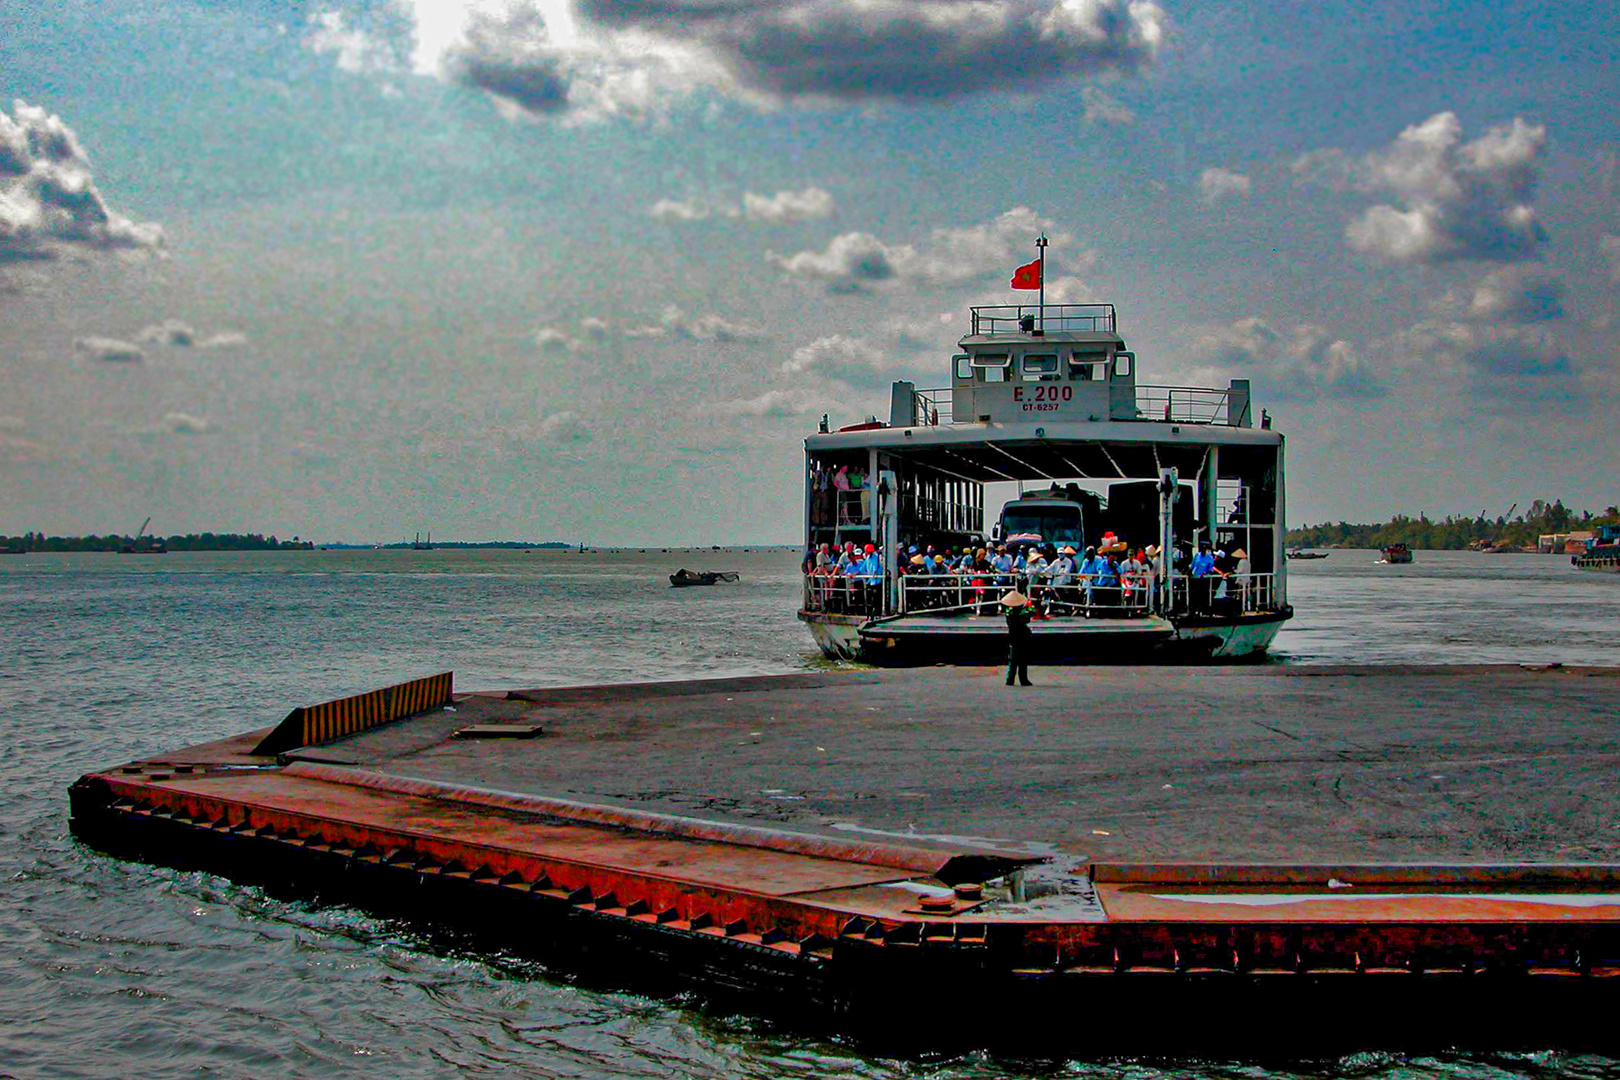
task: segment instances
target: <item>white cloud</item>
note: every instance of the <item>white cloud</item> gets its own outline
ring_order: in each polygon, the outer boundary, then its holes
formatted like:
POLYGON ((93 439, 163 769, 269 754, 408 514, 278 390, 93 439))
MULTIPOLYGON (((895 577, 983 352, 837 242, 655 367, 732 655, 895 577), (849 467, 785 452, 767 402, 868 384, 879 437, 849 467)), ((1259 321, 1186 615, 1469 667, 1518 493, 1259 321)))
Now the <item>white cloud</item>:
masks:
POLYGON ((1468 303, 1467 313, 1470 318, 1515 323, 1531 323, 1561 318, 1564 314, 1563 301, 1568 289, 1561 275, 1541 264, 1502 267, 1486 275, 1475 287, 1468 303))
POLYGON ((963 314, 946 310, 931 318, 902 317, 890 320, 885 327, 892 342, 898 347, 917 351, 950 349, 962 335, 963 314))
POLYGON ((1082 89, 1081 97, 1084 109, 1083 118, 1087 123, 1103 125, 1117 125, 1121 126, 1133 124, 1136 118, 1134 111, 1095 86, 1087 86, 1082 89))
POLYGON ((823 251, 802 251, 790 256, 767 253, 767 261, 790 275, 824 281, 832 292, 855 292, 902 277, 903 268, 914 264, 917 252, 909 246, 890 246, 868 233, 851 232, 835 237, 823 251))
POLYGON ((247 343, 247 335, 234 331, 227 331, 209 335, 200 334, 195 328, 182 320, 168 319, 161 323, 148 326, 137 335, 137 341, 175 347, 204 349, 241 346, 247 343))
POLYGON ((829 401, 837 400, 834 396, 797 389, 774 389, 752 398, 722 401, 706 407, 701 411, 709 414, 731 417, 744 416, 774 418, 794 417, 826 410, 829 401))
POLYGON ((713 217, 732 219, 743 218, 749 221, 768 224, 781 224, 829 217, 837 206, 832 194, 811 185, 802 190, 784 190, 768 196, 750 192, 743 193, 740 205, 713 203, 699 199, 660 198, 649 210, 649 215, 658 221, 674 223, 701 221, 713 217))
POLYGON ((731 320, 714 313, 692 317, 675 305, 668 305, 662 312, 657 322, 633 327, 626 330, 625 335, 628 339, 669 338, 679 340, 730 343, 762 340, 767 336, 762 328, 756 324, 731 320))
POLYGON ((1574 388, 1573 365, 1568 352, 1545 326, 1524 323, 1438 320, 1415 325, 1398 336, 1398 348, 1412 360, 1428 366, 1430 377, 1448 370, 1467 379, 1469 390, 1489 396, 1499 396, 1546 376, 1556 376, 1574 388))
POLYGON ((533 335, 534 342, 543 352, 558 353, 579 353, 604 341, 610 329, 606 321, 596 317, 586 317, 580 321, 578 334, 558 327, 547 326, 537 329, 533 335))
POLYGON ((559 445, 590 442, 593 437, 590 427, 579 414, 570 409, 549 414, 541 419, 535 427, 535 434, 542 441, 559 445))
POLYGON ((188 347, 196 344, 197 336, 195 329, 183 321, 171 319, 158 324, 147 326, 137 336, 138 341, 181 347, 188 347))
POLYGON ((1258 394, 1285 399, 1310 400, 1321 397, 1364 398, 1385 396, 1387 388, 1375 378, 1372 366, 1360 356, 1351 344, 1307 323, 1279 328, 1255 316, 1207 331, 1196 343, 1196 352, 1207 367, 1202 374, 1251 379, 1258 394))
MULTIPOLYGON (((1054 278, 1046 283, 1045 295, 1047 303, 1073 304, 1094 303, 1099 302, 1097 289, 1087 281, 1077 276, 1067 275, 1054 278)), ((1088 261, 1095 264, 1095 252, 1089 252, 1094 257, 1088 261)))
POLYGON ((667 222, 686 222, 703 220, 709 217, 711 212, 708 206, 696 201, 683 201, 666 198, 661 198, 650 208, 649 213, 655 220, 667 222))
POLYGON ((536 344, 543 352, 577 352, 581 346, 580 340, 566 331, 552 327, 542 327, 532 336, 536 344))
POLYGON ((172 433, 185 435, 199 435, 209 433, 215 429, 208 420, 182 412, 175 411, 165 414, 162 420, 162 426, 172 433))
POLYGON ((89 336, 75 340, 74 345, 76 350, 90 359, 105 362, 138 363, 147 358, 145 353, 137 344, 119 339, 97 336, 89 336))
POLYGON ((834 212, 836 204, 832 194, 812 185, 800 191, 780 191, 770 197, 748 192, 743 195, 744 216, 752 222, 783 223, 825 218, 834 212))
POLYGON ((1545 145, 1546 129, 1517 119, 1491 128, 1472 142, 1463 142, 1461 125, 1454 113, 1442 112, 1405 129, 1390 147, 1355 160, 1337 150, 1312 151, 1293 162, 1295 175, 1370 192, 1390 192, 1397 204, 1376 204, 1348 224, 1345 236, 1353 249, 1390 261, 1428 263, 1465 259, 1505 262, 1533 258, 1546 236, 1532 204, 1540 154, 1545 145))
MULTIPOLYGON (((1153 64, 1163 43, 1167 18, 1151 0, 401 0, 398 9, 410 19, 411 65, 418 73, 447 78, 486 91, 516 115, 657 117, 698 91, 760 105, 940 101, 986 92, 1032 89, 1088 74, 1139 71, 1153 64)), ((317 16, 307 44, 355 69, 380 65, 388 50, 329 11, 317 16)))
POLYGON ((584 17, 586 5, 558 0, 400 0, 400 8, 414 23, 411 65, 417 73, 454 81, 488 93, 510 118, 560 117, 572 122, 619 117, 652 121, 666 114, 673 104, 704 88, 726 91, 733 79, 700 42, 687 36, 679 19, 663 30, 633 26, 608 26, 584 17))
POLYGON ((0 262, 52 260, 65 254, 110 251, 145 254, 160 251, 164 240, 161 226, 135 222, 111 209, 92 180, 88 157, 73 132, 55 115, 17 99, 11 116, 0 110, 0 262))
MULTIPOLYGON (((866 232, 851 232, 835 237, 823 251, 802 251, 790 256, 767 253, 767 261, 790 275, 823 282, 834 293, 860 292, 901 282, 926 285, 943 285, 1009 275, 1017 263, 1028 261, 1036 235, 1051 230, 1053 224, 1026 207, 1017 207, 983 224, 963 228, 934 230, 924 249, 907 244, 888 244, 866 232)), ((1072 241, 1069 235, 1056 232, 1050 239, 1059 249, 1072 241)))
POLYGON ((311 15, 304 44, 315 54, 332 56, 340 70, 353 73, 380 72, 399 72, 403 66, 402 60, 391 43, 349 24, 341 11, 323 10, 311 15))
POLYGON ((893 356, 864 339, 838 334, 819 339, 794 351, 791 358, 780 367, 784 374, 799 376, 821 376, 848 382, 869 384, 886 380, 898 366, 893 356))
POLYGON ((1248 176, 1222 167, 1205 168, 1200 174, 1199 185, 1200 196, 1205 202, 1212 203, 1223 198, 1236 197, 1245 198, 1249 196, 1251 189, 1251 181, 1248 176))

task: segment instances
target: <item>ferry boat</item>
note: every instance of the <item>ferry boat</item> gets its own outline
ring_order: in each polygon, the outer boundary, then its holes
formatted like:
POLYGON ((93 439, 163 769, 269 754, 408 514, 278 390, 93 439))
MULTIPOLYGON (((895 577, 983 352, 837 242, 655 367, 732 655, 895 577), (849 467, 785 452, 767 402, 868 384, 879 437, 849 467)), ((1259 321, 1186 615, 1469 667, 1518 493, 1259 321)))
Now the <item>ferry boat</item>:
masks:
POLYGON ((999 662, 1006 657, 1006 627, 998 599, 1013 589, 1034 599, 1040 612, 1031 624, 1035 660, 1072 663, 1105 658, 1235 658, 1262 655, 1292 612, 1286 598, 1284 440, 1264 411, 1255 425, 1248 380, 1234 379, 1223 389, 1139 384, 1136 358, 1120 334, 1112 303, 972 307, 970 328, 952 359, 950 386, 923 390, 907 380, 893 383, 889 417, 831 431, 826 420, 805 442, 805 562, 800 617, 825 655, 876 663, 999 662), (1038 544, 1054 557, 1079 559, 1092 546, 1144 553, 1148 566, 1118 578, 1082 572, 1070 561, 1051 571, 940 568, 927 554, 1015 550, 1038 544), (848 545, 877 559, 839 573, 822 564, 848 545), (1016 496, 986 522, 987 486, 1016 496), (1204 552, 1225 554, 1213 573, 1193 561, 1204 552))

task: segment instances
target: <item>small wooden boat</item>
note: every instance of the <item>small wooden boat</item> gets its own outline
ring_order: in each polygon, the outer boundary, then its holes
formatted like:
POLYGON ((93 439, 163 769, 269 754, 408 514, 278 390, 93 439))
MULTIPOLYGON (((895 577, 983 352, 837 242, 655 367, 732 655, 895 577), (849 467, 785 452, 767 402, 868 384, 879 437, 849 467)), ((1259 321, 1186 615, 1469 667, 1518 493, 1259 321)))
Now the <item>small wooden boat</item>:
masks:
POLYGON ((1408 545, 1401 543, 1396 543, 1382 549, 1383 558, 1381 562, 1387 564, 1408 564, 1413 562, 1413 557, 1408 545))
POLYGON ((672 587, 708 586, 723 582, 735 582, 739 580, 739 575, 734 572, 693 572, 683 568, 668 576, 672 587))
POLYGON ((1328 558, 1330 553, 1298 550, 1286 552, 1286 557, 1291 560, 1318 560, 1328 558))

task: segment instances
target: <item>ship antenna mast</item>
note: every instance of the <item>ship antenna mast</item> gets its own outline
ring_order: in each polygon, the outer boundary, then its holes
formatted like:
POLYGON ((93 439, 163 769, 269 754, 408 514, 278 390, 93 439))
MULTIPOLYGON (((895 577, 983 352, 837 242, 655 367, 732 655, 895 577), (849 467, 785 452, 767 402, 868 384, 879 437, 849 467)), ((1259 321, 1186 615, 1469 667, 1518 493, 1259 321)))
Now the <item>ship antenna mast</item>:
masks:
POLYGON ((1044 335, 1044 289, 1046 277, 1045 272, 1045 253, 1048 243, 1048 239, 1044 232, 1036 240, 1038 249, 1039 267, 1038 275, 1039 289, 1039 310, 1038 325, 1042 334, 1044 335))

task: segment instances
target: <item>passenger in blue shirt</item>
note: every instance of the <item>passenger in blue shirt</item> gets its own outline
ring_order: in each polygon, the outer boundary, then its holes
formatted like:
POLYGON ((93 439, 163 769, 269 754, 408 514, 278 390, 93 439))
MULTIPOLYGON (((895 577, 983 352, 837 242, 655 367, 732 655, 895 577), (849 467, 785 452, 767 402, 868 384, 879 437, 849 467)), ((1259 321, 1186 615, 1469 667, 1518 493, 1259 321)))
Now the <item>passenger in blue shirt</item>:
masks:
POLYGON ((1202 577, 1211 573, 1215 566, 1215 559, 1207 544, 1200 544, 1200 550, 1193 556, 1191 564, 1191 576, 1196 577, 1202 577))
POLYGON ((1077 568, 1078 573, 1081 577, 1084 590, 1085 603, 1088 608, 1093 602, 1093 589, 1096 584, 1096 575, 1101 572, 1098 565, 1101 560, 1094 546, 1088 546, 1085 551, 1085 555, 1080 561, 1077 568))
POLYGON ((1095 576, 1093 583, 1097 588, 1105 590, 1102 600, 1106 603, 1111 602, 1116 594, 1112 590, 1117 589, 1119 582, 1119 572, 1117 563, 1113 560, 1112 556, 1099 553, 1093 563, 1095 576))
POLYGON ((1213 605, 1214 577, 1216 573, 1216 561, 1207 542, 1200 544, 1198 552, 1191 558, 1190 573, 1195 580, 1191 583, 1193 600, 1196 609, 1208 611, 1213 605))

